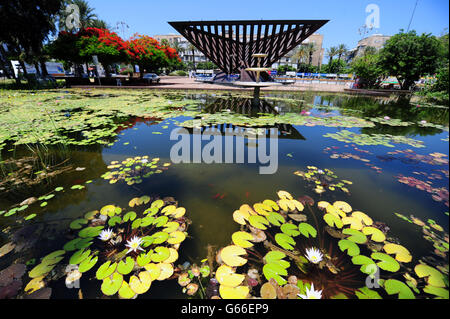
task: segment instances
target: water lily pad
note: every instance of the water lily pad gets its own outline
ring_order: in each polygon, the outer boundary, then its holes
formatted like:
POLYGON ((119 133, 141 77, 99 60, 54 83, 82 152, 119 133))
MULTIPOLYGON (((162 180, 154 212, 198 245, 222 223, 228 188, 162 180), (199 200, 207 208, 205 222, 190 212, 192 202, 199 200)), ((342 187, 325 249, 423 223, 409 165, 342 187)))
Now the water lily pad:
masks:
POLYGON ((87 227, 81 230, 78 234, 79 237, 86 238, 90 237, 92 237, 90 238, 99 236, 102 231, 104 227, 105 226, 98 226, 94 227, 87 227))
POLYGON ((414 294, 408 286, 404 283, 398 280, 394 279, 389 279, 384 282, 384 288, 389 295, 398 294, 399 299, 415 299, 415 295, 414 294))
POLYGON ((122 285, 123 281, 123 277, 120 273, 115 273, 111 275, 113 276, 109 276, 105 278, 104 278, 101 286, 101 290, 105 295, 110 296, 116 294, 122 285))
POLYGON ((160 264, 150 263, 149 263, 144 266, 144 267, 148 273, 149 273, 152 280, 155 280, 160 277, 161 273, 161 269, 159 265, 160 264))
POLYGON ((364 234, 371 237, 371 240, 377 242, 383 242, 386 240, 386 236, 384 235, 382 231, 377 228, 369 226, 362 228, 363 235, 364 234))
POLYGON ((361 272, 365 273, 366 274, 371 274, 375 273, 372 271, 377 267, 374 261, 370 258, 366 256, 362 255, 359 255, 352 257, 352 263, 356 265, 361 265, 361 269, 360 267, 361 272))
POLYGON ((186 211, 187 210, 183 207, 178 207, 172 214, 175 219, 178 219, 185 215, 186 211))
POLYGON ((156 279, 159 281, 161 281, 171 277, 173 274, 174 270, 172 264, 163 263, 159 263, 158 266, 160 269, 160 274, 158 278, 156 279))
POLYGON ((421 278, 426 278, 427 283, 432 286, 439 287, 445 287, 444 275, 441 272, 434 268, 430 266, 423 264, 419 264, 415 266, 414 270, 417 275, 421 278))
POLYGON ((249 216, 248 219, 249 223, 254 227, 262 230, 266 230, 268 228, 264 225, 269 225, 269 221, 264 217, 259 215, 251 215, 253 216, 249 216))
POLYGON ((263 273, 266 279, 269 280, 272 278, 280 285, 283 285, 287 283, 286 279, 285 279, 281 276, 287 276, 288 274, 287 270, 281 266, 275 263, 268 263, 263 266, 263 273))
POLYGON ((265 263, 274 263, 279 265, 284 268, 288 268, 290 267, 290 263, 287 261, 282 259, 286 257, 287 256, 283 252, 275 250, 268 252, 264 257, 265 263))
POLYGON ((401 262, 407 263, 411 261, 412 257, 409 251, 404 247, 403 246, 391 243, 388 243, 383 246, 383 248, 387 254, 395 254, 395 259, 401 262))
POLYGON ((238 286, 244 281, 245 277, 245 275, 240 274, 236 274, 234 270, 230 267, 226 265, 221 265, 221 266, 217 268, 215 276, 219 283, 230 287, 234 287, 238 286))
MULTIPOLYGON (((100 266, 97 270, 96 274, 96 278, 99 280, 102 280, 110 276, 114 273, 117 267, 117 263, 112 263, 111 265, 111 261, 106 261, 105 263, 100 266)), ((119 286, 117 289, 121 288, 120 287, 120 284, 119 286)))
POLYGON ((94 256, 90 256, 82 261, 79 265, 78 271, 82 273, 86 272, 93 268, 97 262, 98 260, 98 256, 92 257, 94 256))
POLYGON ((184 232, 178 231, 176 231, 169 234, 169 239, 166 241, 170 244, 175 245, 180 243, 184 241, 186 237, 186 235, 184 232))
POLYGON ((343 201, 337 201, 333 203, 333 206, 338 209, 339 209, 345 213, 350 213, 352 211, 352 207, 347 203, 343 201))
POLYGON ((348 235, 350 236, 346 238, 346 239, 354 242, 358 244, 363 244, 367 242, 367 237, 361 232, 357 230, 353 229, 344 229, 342 232, 343 234, 348 235))
POLYGON ((296 243, 294 239, 290 236, 283 233, 277 233, 275 236, 275 240, 279 246, 280 245, 283 248, 289 250, 293 250, 296 243))
POLYGON ((371 258, 374 260, 380 260, 377 264, 381 269, 392 272, 396 272, 400 269, 400 265, 399 264, 395 259, 388 255, 383 253, 376 252, 371 254, 371 258))
POLYGON ((230 287, 224 285, 220 285, 219 290, 220 296, 224 299, 245 299, 249 293, 249 287, 245 286, 230 287))
POLYGON ((132 299, 136 294, 130 287, 128 283, 125 281, 123 281, 121 286, 118 292, 119 296, 124 299, 132 299))
POLYGON ((160 216, 156 218, 152 223, 157 227, 162 227, 166 225, 168 221, 169 220, 167 216, 160 216))
POLYGON ((281 225, 280 230, 285 234, 294 237, 298 236, 300 233, 299 229, 298 231, 298 226, 295 225, 290 223, 286 223, 281 225))
POLYGON ((161 231, 162 232, 157 232, 152 235, 153 239, 153 244, 160 244, 164 242, 169 238, 169 234, 165 232, 161 231))
POLYGON ((117 272, 118 272, 123 275, 127 275, 133 270, 135 263, 134 259, 130 257, 127 257, 124 262, 124 260, 119 261, 118 265, 117 266, 117 272))
POLYGON ((253 246, 254 244, 249 241, 253 240, 253 235, 249 233, 243 231, 239 231, 232 234, 232 240, 234 244, 243 248, 249 248, 253 246))
POLYGON ((72 229, 80 229, 84 226, 81 225, 84 225, 88 223, 88 220, 87 220, 83 218, 81 219, 77 219, 71 222, 69 226, 72 229))
POLYGON ((279 206, 277 205, 275 201, 268 199, 267 199, 263 201, 263 205, 264 204, 271 207, 273 211, 274 210, 277 211, 279 210, 279 206))
POLYGON ((347 254, 350 256, 354 256, 359 255, 360 251, 359 247, 358 246, 355 242, 345 239, 343 239, 338 242, 338 245, 341 251, 343 251, 343 252, 347 250, 347 254))
POLYGON ((141 253, 136 259, 137 264, 141 267, 143 267, 152 261, 152 257, 153 251, 149 251, 148 253, 141 253))
POLYGON ((24 289, 24 291, 28 294, 30 294, 46 286, 43 280, 44 276, 40 276, 35 278, 34 278, 28 283, 24 289))
POLYGON ((309 238, 310 236, 314 238, 317 236, 317 231, 314 227, 307 223, 303 223, 305 222, 298 224, 298 228, 301 234, 306 237, 309 238))
POLYGON ((368 226, 372 225, 373 223, 373 221, 369 216, 362 212, 358 211, 354 211, 351 216, 358 219, 362 223, 368 226))
POLYGON ((367 287, 363 287, 356 291, 355 290, 355 294, 358 298, 359 299, 382 299, 382 298, 378 293, 377 291, 370 289, 367 287))
POLYGON ((88 258, 91 252, 90 250, 81 249, 77 251, 70 257, 69 262, 69 263, 73 265, 77 265, 79 264, 87 258, 88 258))
POLYGON ((247 263, 247 259, 240 257, 246 255, 246 251, 244 248, 234 245, 229 245, 231 246, 224 247, 220 252, 220 256, 223 261, 229 266, 234 267, 241 266, 247 263))
POLYGON ((341 228, 343 227, 343 223, 341 219, 333 214, 328 213, 324 215, 323 218, 327 224, 331 227, 341 228))
POLYGON ((127 213, 123 216, 123 221, 126 222, 135 220, 137 216, 136 212, 132 211, 131 211, 127 213))
MULTIPOLYGON (((281 214, 274 212, 270 212, 266 217, 267 220, 271 223, 276 226, 280 226, 283 223, 285 223, 285 219, 284 218, 281 214)), ((245 225, 245 220, 244 223, 243 225, 245 225)))
POLYGON ((170 257, 170 251, 167 247, 159 246, 155 248, 154 251, 151 256, 151 260, 154 262, 162 262, 166 260, 170 257))
POLYGON ((350 216, 342 218, 342 221, 344 225, 350 225, 350 228, 356 230, 362 230, 363 226, 361 220, 352 216, 350 216))
POLYGON ((431 286, 433 285, 428 285, 423 288, 423 292, 437 296, 438 298, 449 299, 449 290, 441 287, 431 286))
MULTIPOLYGON (((170 222, 168 222, 163 230, 164 232, 171 233, 175 231, 179 228, 180 224, 178 222, 174 221, 170 222)), ((145 217, 148 218, 153 218, 151 217, 145 217)), ((142 227, 142 224, 141 225, 142 227)))
POLYGON ((111 227, 113 227, 117 224, 120 224, 122 222, 122 218, 119 216, 115 216, 111 217, 108 221, 108 225, 111 227))
POLYGON ((0 247, 0 257, 2 257, 4 256, 13 250, 17 246, 14 243, 10 242, 0 247))
POLYGON ((171 247, 167 249, 169 249, 169 254, 170 254, 168 258, 163 261, 166 263, 173 263, 178 259, 179 255, 177 250, 171 247))
POLYGON ((152 281, 150 273, 146 271, 142 271, 138 274, 138 278, 137 276, 131 276, 129 281, 129 285, 132 290, 136 293, 138 294, 142 294, 148 291, 151 285, 152 281))

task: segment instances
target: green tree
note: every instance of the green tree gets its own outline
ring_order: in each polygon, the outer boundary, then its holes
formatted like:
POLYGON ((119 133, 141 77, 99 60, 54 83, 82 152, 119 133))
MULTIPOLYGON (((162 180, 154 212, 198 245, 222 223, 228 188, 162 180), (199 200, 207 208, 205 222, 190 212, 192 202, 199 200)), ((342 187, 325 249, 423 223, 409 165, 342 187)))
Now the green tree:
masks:
POLYGON ((388 40, 385 45, 380 51, 380 64, 383 70, 391 75, 396 77, 400 85, 403 90, 408 90, 420 77, 428 74, 432 74, 437 70, 439 63, 442 59, 443 51, 442 43, 434 36, 427 34, 417 35, 414 30, 406 33, 402 31, 395 35, 388 40))
POLYGON ((384 76, 384 72, 380 65, 379 60, 379 56, 375 54, 366 54, 353 60, 351 64, 351 70, 354 74, 360 78, 360 83, 363 88, 374 88, 379 87, 384 76))
POLYGON ((342 57, 346 54, 348 50, 346 45, 344 44, 339 44, 337 48, 338 61, 340 61, 342 57))
POLYGON ((331 48, 327 49, 326 55, 329 57, 329 61, 328 66, 331 66, 332 64, 333 59, 337 54, 338 56, 338 48, 336 47, 329 47, 331 48))
POLYGON ((192 44, 190 42, 187 48, 187 50, 191 52, 192 56, 192 61, 193 69, 196 70, 195 55, 195 53, 196 47, 192 44))

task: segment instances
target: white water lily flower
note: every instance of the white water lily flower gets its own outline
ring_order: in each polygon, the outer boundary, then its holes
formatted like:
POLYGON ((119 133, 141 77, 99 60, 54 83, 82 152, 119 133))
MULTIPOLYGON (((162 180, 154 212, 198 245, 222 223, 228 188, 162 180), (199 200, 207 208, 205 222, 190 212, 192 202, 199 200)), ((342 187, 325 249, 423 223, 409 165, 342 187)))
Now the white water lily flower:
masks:
POLYGON ((316 264, 320 262, 323 258, 323 254, 316 248, 312 247, 314 248, 306 249, 306 258, 311 262, 316 264))
POLYGON ((113 235, 113 230, 111 229, 107 229, 105 230, 104 230, 100 233, 99 238, 100 239, 103 241, 107 241, 111 239, 113 235))
POLYGON ((142 244, 143 240, 140 238, 136 236, 134 236, 134 237, 127 241, 127 243, 125 246, 129 248, 128 252, 127 250, 127 254, 132 251, 137 252, 137 250, 145 251, 139 246, 142 244))
POLYGON ((303 299, 321 299, 322 297, 322 290, 315 290, 314 288, 314 284, 311 284, 311 285, 310 289, 306 288, 306 295, 298 294, 299 297, 303 299))

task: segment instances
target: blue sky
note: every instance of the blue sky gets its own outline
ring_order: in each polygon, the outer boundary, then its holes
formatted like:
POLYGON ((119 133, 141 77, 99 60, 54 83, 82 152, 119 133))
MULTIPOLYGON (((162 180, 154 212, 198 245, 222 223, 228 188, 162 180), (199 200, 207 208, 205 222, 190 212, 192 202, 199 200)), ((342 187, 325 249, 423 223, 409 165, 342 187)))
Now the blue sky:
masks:
MULTIPOLYGON (((371 32, 392 35, 403 29, 407 29, 414 7, 417 0, 269 0, 129 0, 88 0, 99 17, 114 27, 119 20, 125 22, 129 27, 123 35, 121 31, 117 33, 126 38, 136 32, 149 35, 177 33, 166 21, 203 20, 275 19, 326 19, 331 20, 317 32, 324 35, 324 48, 344 43, 349 48, 353 48, 361 37, 357 30, 365 23, 366 17, 370 14, 365 12, 366 6, 370 4, 376 4, 380 11, 380 28, 371 32)), ((431 33, 439 36, 449 25, 449 5, 448 0, 418 0, 417 7, 410 27, 420 33, 431 33)))

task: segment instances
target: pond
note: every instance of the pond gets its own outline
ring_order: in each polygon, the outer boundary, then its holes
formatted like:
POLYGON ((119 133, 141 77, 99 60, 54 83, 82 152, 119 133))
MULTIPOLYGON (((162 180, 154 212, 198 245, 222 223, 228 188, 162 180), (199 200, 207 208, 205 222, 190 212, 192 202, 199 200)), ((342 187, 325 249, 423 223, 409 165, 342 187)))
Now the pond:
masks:
POLYGON ((320 290, 323 298, 448 298, 448 152, 448 108, 412 103, 406 100, 321 93, 266 93, 256 106, 247 93, 209 92, 172 92, 137 90, 72 90, 34 92, 5 91, 1 93, 0 122, 1 175, 0 188, 0 298, 218 298, 262 297, 295 298, 320 290), (379 285, 366 285, 372 278, 381 278, 379 285), (311 259, 314 252, 309 248, 317 248, 317 262, 311 259))

